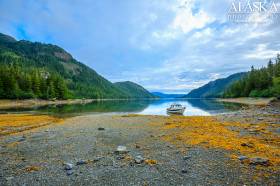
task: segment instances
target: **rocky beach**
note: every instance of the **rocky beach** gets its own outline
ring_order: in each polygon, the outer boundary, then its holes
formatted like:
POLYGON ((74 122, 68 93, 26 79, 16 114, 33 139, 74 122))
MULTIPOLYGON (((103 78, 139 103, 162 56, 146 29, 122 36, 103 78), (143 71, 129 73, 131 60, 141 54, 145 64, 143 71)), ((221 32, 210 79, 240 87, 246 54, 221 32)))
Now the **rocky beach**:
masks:
POLYGON ((278 185, 280 181, 280 108, 279 100, 265 105, 251 105, 234 112, 212 116, 161 116, 129 114, 125 115, 102 114, 98 115, 85 115, 66 118, 57 118, 53 116, 25 114, 0 114, 0 185, 278 185))

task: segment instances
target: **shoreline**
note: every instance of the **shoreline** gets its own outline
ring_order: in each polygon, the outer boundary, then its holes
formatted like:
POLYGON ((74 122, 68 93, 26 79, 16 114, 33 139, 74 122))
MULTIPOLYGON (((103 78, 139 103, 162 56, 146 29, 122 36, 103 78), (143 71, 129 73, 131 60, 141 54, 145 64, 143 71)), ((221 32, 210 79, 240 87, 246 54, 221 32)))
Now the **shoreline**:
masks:
POLYGON ((96 100, 90 99, 86 99, 84 100, 80 99, 62 100, 57 100, 53 101, 49 100, 31 99, 27 99, 29 100, 0 100, 0 109, 7 109, 15 107, 18 108, 27 108, 44 106, 51 105, 55 105, 74 104, 84 104, 89 103, 94 101, 96 100))
POLYGON ((221 98, 215 99, 219 102, 236 103, 238 103, 247 105, 264 106, 268 105, 271 101, 275 100, 275 98, 255 98, 243 97, 241 98, 221 98))

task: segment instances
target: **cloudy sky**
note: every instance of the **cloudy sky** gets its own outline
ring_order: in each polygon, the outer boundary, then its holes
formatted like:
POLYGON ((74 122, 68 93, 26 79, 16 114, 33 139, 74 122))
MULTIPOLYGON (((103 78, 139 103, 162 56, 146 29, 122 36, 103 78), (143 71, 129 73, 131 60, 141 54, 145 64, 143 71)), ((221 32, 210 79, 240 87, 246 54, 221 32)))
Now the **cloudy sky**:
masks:
MULTIPOLYGON (((265 65, 269 58, 273 58, 280 51, 279 28, 280 21, 270 21, 242 23, 237 23, 228 20, 227 16, 232 6, 232 0, 110 0, 0 0, 0 32, 11 35, 15 38, 54 44, 58 45, 70 52, 76 59, 91 67, 103 76, 113 82, 127 80, 133 81, 142 85, 150 91, 155 91, 185 93, 212 80, 230 75, 232 73, 249 70, 251 65, 258 67, 265 65)), ((258 15, 252 14, 252 19, 258 19, 258 15)))

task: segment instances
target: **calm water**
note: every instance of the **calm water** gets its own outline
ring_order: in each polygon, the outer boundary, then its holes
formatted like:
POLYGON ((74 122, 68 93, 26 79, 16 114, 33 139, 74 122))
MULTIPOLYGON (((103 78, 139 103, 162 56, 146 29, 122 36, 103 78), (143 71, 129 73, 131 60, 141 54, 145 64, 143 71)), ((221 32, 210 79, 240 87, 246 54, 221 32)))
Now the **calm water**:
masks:
POLYGON ((217 101, 209 99, 181 99, 183 100, 175 99, 163 99, 159 100, 154 100, 120 101, 111 101, 93 102, 88 104, 66 105, 53 106, 37 107, 25 109, 19 109, 15 108, 7 110, 0 110, 0 112, 4 113, 11 112, 26 112, 50 114, 55 115, 62 116, 69 116, 87 114, 106 114, 110 113, 119 114, 134 113, 138 114, 155 115, 167 115, 166 110, 172 103, 179 103, 186 107, 184 115, 189 116, 206 116, 213 115, 221 113, 230 112, 239 109, 241 105, 240 104, 226 103, 217 102, 217 101))

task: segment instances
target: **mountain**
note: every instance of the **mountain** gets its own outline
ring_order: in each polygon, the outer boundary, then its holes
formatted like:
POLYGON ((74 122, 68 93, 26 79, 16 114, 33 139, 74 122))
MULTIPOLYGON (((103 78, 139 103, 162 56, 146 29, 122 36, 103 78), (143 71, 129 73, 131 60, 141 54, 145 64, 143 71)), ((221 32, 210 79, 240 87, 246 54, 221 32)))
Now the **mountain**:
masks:
POLYGON ((139 85, 135 83, 128 81, 124 81, 126 82, 118 82, 114 83, 115 86, 122 91, 128 93, 130 97, 137 98, 153 98, 157 97, 155 96, 146 90, 146 89, 139 85))
POLYGON ((270 59, 267 66, 259 69, 256 69, 252 66, 251 70, 246 77, 242 78, 241 80, 237 81, 230 86, 225 92, 223 96, 227 98, 238 97, 279 97, 280 95, 280 55, 278 54, 276 58, 274 63, 270 59))
POLYGON ((152 92, 152 94, 158 97, 163 98, 181 98, 187 95, 185 94, 167 94, 159 92, 152 92))
POLYGON ((247 73, 243 72, 239 73, 237 73, 229 76, 226 78, 218 79, 214 81, 212 81, 201 87, 193 90, 185 96, 183 97, 186 98, 210 98, 221 97, 226 89, 232 84, 237 81, 244 77, 247 73))
POLYGON ((6 66, 17 65, 22 71, 26 71, 27 76, 30 71, 37 70, 39 75, 46 74, 57 74, 56 76, 61 77, 66 84, 72 98, 131 98, 140 97, 140 95, 151 97, 153 96, 141 86, 140 90, 134 83, 135 88, 131 85, 129 89, 121 88, 118 86, 105 79, 92 69, 75 59, 67 52, 63 49, 55 45, 36 42, 32 42, 23 40, 18 41, 10 36, 0 33, 0 67, 6 66), (130 92, 130 90, 138 90, 135 92, 130 92))

